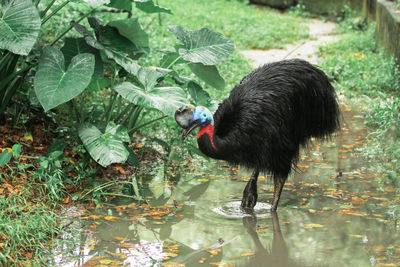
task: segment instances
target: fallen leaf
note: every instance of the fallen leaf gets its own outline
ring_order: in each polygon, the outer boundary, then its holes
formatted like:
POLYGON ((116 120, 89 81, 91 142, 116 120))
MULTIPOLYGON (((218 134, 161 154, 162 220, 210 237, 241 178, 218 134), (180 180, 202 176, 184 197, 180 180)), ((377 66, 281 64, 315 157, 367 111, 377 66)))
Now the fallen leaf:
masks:
POLYGON ((23 140, 28 141, 32 141, 33 143, 33 138, 31 133, 27 132, 26 132, 23 137, 23 140))
POLYGON ((123 241, 127 240, 127 238, 116 236, 114 237, 111 238, 121 241, 123 241))
POLYGON ((256 254, 257 253, 244 253, 240 255, 243 257, 252 256, 256 254))
POLYGON ((349 209, 343 209, 345 210, 340 210, 340 213, 343 214, 351 215, 356 216, 366 216, 366 213, 365 212, 357 211, 349 209))
POLYGON ((120 217, 110 216, 104 216, 104 219, 108 221, 115 221, 119 220, 120 217))
POLYGON ((166 262, 162 263, 162 266, 171 267, 185 267, 185 264, 184 263, 170 262, 166 262))
POLYGON ((306 226, 305 224, 303 228, 307 229, 316 228, 320 228, 325 227, 323 225, 319 224, 307 224, 306 226))

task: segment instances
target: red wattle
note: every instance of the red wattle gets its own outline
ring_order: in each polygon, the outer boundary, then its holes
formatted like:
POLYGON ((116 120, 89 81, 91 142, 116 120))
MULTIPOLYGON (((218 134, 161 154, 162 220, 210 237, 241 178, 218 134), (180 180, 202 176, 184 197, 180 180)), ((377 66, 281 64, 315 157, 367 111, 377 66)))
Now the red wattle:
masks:
POLYGON ((209 125, 200 128, 197 138, 198 140, 202 135, 206 134, 210 135, 209 136, 210 141, 213 148, 216 149, 213 139, 214 133, 214 125, 209 124, 209 125))

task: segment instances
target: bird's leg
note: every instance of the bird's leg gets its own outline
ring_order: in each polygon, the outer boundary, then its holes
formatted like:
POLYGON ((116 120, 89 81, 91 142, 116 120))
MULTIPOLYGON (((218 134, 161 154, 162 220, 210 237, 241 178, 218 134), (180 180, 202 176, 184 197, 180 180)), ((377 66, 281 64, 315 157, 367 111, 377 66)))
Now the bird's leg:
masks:
POLYGON ((255 170, 252 175, 243 192, 243 196, 241 206, 242 209, 247 210, 253 210, 253 209, 256 204, 258 195, 257 192, 257 181, 259 173, 259 171, 255 170))
POLYGON ((274 195, 273 202, 271 207, 271 211, 276 211, 277 209, 278 204, 283 187, 285 183, 285 179, 281 177, 274 177, 274 195))

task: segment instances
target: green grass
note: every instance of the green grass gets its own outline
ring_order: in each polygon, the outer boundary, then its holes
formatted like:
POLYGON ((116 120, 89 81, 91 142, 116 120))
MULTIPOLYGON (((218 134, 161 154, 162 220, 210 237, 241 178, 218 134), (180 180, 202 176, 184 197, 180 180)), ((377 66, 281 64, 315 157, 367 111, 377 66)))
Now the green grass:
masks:
MULTIPOLYGON (((266 8, 259 8, 253 5, 249 5, 245 2, 221 0, 176 0, 172 1, 166 0, 160 0, 159 4, 172 10, 173 15, 162 15, 162 21, 163 25, 178 25, 191 30, 195 30, 206 27, 218 32, 222 33, 234 41, 238 49, 280 47, 285 44, 307 37, 308 33, 306 27, 300 24, 306 21, 302 18, 289 15, 280 14, 278 11, 266 8)), ((149 29, 151 32, 155 31, 159 33, 158 21, 154 21, 149 29)), ((166 41, 159 44, 165 47, 166 41)), ((165 29, 162 30, 165 34, 165 29)))
POLYGON ((321 53, 325 59, 321 66, 326 73, 333 79, 335 87, 349 99, 356 99, 354 104, 366 114, 366 125, 370 127, 370 133, 368 137, 368 146, 362 151, 365 157, 376 163, 372 165, 375 166, 376 170, 382 173, 384 178, 383 181, 390 181, 400 187, 400 134, 400 118, 399 114, 400 104, 400 73, 396 64, 393 58, 388 58, 381 50, 376 48, 375 35, 375 26, 372 25, 365 31, 346 30, 347 34, 340 41, 321 48, 321 53))
POLYGON ((46 195, 37 194, 37 189, 41 187, 33 182, 19 184, 15 186, 11 185, 9 180, 8 187, 0 186, 1 191, 4 193, 7 189, 12 188, 7 194, 0 194, 0 266, 16 266, 14 265, 26 266, 30 264, 34 266, 40 266, 48 261, 48 254, 45 252, 49 250, 49 242, 58 234, 58 223, 55 208, 58 204, 51 204, 46 199, 46 195))

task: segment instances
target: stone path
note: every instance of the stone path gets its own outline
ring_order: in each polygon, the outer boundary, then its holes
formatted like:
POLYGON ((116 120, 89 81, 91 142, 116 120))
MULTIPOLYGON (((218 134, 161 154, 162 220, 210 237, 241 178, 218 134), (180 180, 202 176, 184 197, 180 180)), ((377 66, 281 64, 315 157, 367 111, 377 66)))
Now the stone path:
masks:
POLYGON ((267 63, 282 60, 284 59, 299 58, 309 61, 311 63, 316 64, 320 63, 322 59, 317 56, 318 48, 320 46, 327 43, 337 41, 338 37, 335 33, 337 24, 332 22, 324 22, 318 19, 312 19, 307 25, 309 28, 309 39, 300 41, 293 44, 288 44, 282 49, 258 50, 245 50, 240 52, 246 59, 250 60, 252 67, 256 68, 267 63))

